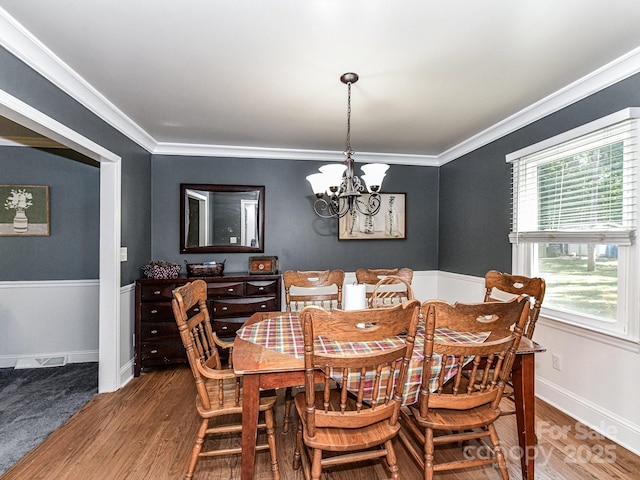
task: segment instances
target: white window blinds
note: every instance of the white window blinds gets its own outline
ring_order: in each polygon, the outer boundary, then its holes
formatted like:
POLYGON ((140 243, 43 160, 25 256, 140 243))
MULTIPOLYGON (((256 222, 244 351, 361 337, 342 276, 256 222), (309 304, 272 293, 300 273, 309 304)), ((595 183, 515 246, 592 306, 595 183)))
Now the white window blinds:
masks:
MULTIPOLYGON (((560 142, 548 147, 548 140, 543 149, 507 159, 512 163, 512 230, 510 236, 511 242, 604 244, 629 245, 634 244, 638 218, 637 172, 638 154, 638 120, 629 119, 568 139, 566 135, 560 136, 560 142)), ((526 150, 531 151, 535 146, 526 150)))

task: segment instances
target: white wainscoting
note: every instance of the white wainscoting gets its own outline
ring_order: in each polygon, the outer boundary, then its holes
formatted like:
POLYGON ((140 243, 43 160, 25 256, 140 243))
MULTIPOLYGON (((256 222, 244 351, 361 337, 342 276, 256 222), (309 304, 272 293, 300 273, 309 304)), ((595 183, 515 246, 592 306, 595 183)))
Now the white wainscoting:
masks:
POLYGON ((98 328, 99 280, 75 280, 66 281, 0 282, 0 317, 2 325, 2 335, 0 335, 0 367, 13 367, 19 359, 30 359, 65 356, 67 363, 98 362, 98 328))
MULTIPOLYGON (((66 363, 99 362, 98 348, 99 322, 98 314, 99 294, 99 280, 95 280, 43 281, 0 282, 0 321, 2 328, 0 339, 0 368, 13 368, 19 360, 21 364, 37 364, 44 359, 64 357, 66 363)), ((120 288, 121 323, 120 334, 121 347, 120 370, 120 385, 125 385, 133 376, 133 349, 135 284, 131 284, 120 288)))

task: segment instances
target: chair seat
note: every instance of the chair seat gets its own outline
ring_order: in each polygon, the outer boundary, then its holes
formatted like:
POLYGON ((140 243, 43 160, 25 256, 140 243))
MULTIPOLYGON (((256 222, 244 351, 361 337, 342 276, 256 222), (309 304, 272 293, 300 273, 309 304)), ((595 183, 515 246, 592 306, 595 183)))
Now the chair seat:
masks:
MULTIPOLYGON (((316 438, 309 438, 307 434, 306 421, 306 408, 305 391, 296 395, 294 401, 300 420, 305 428, 303 430, 305 444, 310 447, 330 451, 351 451, 359 449, 365 449, 382 444, 396 435, 400 428, 400 424, 391 425, 387 420, 363 427, 353 428, 333 428, 325 427, 316 430, 316 438)), ((330 406, 338 406, 340 401, 339 391, 331 390, 330 406)), ((317 410, 323 408, 323 392, 317 391, 315 401, 317 410)), ((348 401, 348 409, 355 410, 355 400, 351 398, 348 401)), ((381 450, 381 457, 386 454, 381 450)))
POLYGON ((410 410, 416 423, 423 427, 438 430, 468 430, 482 427, 494 422, 500 417, 501 413, 500 409, 494 410, 486 406, 481 406, 468 410, 438 409, 429 411, 426 417, 420 417, 418 407, 411 407, 410 410))
MULTIPOLYGON (((224 402, 221 406, 219 403, 213 403, 218 395, 218 380, 206 380, 205 383, 209 397, 212 401, 211 408, 208 409, 203 406, 200 396, 196 395, 196 407, 198 412, 202 418, 211 418, 222 415, 233 414, 242 414, 242 389, 240 392, 240 400, 237 404, 234 400, 235 397, 234 392, 236 383, 234 378, 224 380, 224 402)), ((262 412, 273 408, 276 402, 277 398, 272 390, 261 394, 260 398, 259 411, 262 412)))

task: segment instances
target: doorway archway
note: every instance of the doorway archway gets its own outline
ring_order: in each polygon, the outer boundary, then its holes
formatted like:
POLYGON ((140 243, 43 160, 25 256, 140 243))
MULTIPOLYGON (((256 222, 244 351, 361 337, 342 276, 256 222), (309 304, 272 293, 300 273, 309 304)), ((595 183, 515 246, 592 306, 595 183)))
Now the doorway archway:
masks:
POLYGON ((98 389, 99 393, 114 391, 120 387, 120 283, 120 269, 119 256, 121 233, 121 158, 113 153, 4 91, 0 89, 0 115, 9 119, 84 155, 100 163, 100 239, 99 254, 100 258, 99 291, 99 368, 98 389))

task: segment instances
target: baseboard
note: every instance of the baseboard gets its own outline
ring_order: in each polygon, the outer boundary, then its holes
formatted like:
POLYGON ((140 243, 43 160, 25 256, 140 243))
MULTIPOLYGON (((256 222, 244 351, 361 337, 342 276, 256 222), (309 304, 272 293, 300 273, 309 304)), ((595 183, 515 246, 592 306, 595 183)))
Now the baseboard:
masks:
POLYGON ((120 368, 120 388, 124 386, 131 381, 134 377, 134 360, 132 359, 120 368))
POLYGON ((40 360, 47 358, 64 358, 66 363, 77 363, 98 362, 98 350, 92 351, 57 352, 43 352, 38 354, 22 355, 6 355, 0 356, 0 368, 14 368, 18 365, 36 365, 42 363, 40 360))
MULTIPOLYGON (((537 377, 535 386, 537 397, 597 432, 601 435, 640 456, 640 425, 634 424, 610 411, 605 410, 600 406, 594 403, 542 378, 537 377)), ((577 429, 582 428, 578 424, 577 429)))

